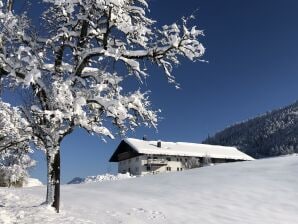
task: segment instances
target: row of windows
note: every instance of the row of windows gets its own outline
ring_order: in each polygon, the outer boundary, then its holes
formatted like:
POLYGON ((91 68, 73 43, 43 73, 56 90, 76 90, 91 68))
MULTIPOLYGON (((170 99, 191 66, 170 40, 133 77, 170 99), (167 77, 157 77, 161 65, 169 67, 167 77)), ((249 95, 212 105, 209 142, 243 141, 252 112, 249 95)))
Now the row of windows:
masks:
MULTIPOLYGON (((170 171, 173 169, 170 167, 166 167, 166 171, 170 171)), ((151 167, 149 166, 147 166, 146 169, 147 171, 151 171, 151 167)), ((184 169, 177 167, 177 171, 181 171, 184 169)))
MULTIPOLYGON (((188 162, 189 158, 185 158, 177 157, 176 160, 177 162, 181 161, 179 162, 188 162)), ((202 163, 204 159, 203 157, 196 157, 198 163, 202 163)), ((153 158, 153 160, 157 160, 159 158, 157 157, 152 157, 148 156, 147 159, 149 159, 153 158)), ((208 158, 208 162, 212 163, 214 159, 210 158, 208 158)), ((171 161, 171 158, 170 157, 166 157, 167 162, 168 161, 171 161)), ((219 158, 218 161, 221 161, 219 158)))
MULTIPOLYGON (((128 168, 127 172, 125 169, 122 170, 122 173, 124 173, 128 172, 131 173, 131 168, 128 168)), ((134 171, 136 172, 134 173, 138 173, 139 171, 139 167, 135 167, 134 171)), ((149 171, 151 171, 151 167, 150 166, 146 166, 146 170, 149 171)), ((170 167, 166 167, 166 171, 172 171, 172 168, 170 167)), ((180 167, 175 168, 178 170, 176 171, 181 171, 184 169, 180 167)))
MULTIPOLYGON (((188 159, 186 158, 176 158, 177 161, 184 162, 188 162, 188 159)), ((151 159, 156 160, 159 158, 157 157, 152 157, 148 156, 147 159, 151 159)), ((199 158, 197 157, 198 162, 203 162, 203 158, 199 158)), ((126 162, 126 160, 121 161, 118 163, 122 164, 125 164, 126 162)), ((135 157, 135 159, 134 157, 135 161, 139 161, 139 157, 135 157)), ((171 158, 169 157, 166 158, 167 161, 171 161, 171 158)), ((131 163, 132 159, 128 159, 128 163, 131 163)), ((209 158, 209 162, 212 162, 212 160, 213 159, 209 158)))
MULTIPOLYGON (((178 158, 175 160, 183 162, 182 161, 188 162, 187 161, 189 160, 186 158, 182 159, 184 158, 178 158)), ((159 158, 157 157, 152 157, 148 156, 147 158, 148 160, 151 159, 156 160, 159 158)), ((166 157, 167 162, 168 161, 171 161, 171 157, 166 157)))
MULTIPOLYGON (((167 167, 166 169, 167 171, 171 171, 171 167, 167 167)), ((182 171, 182 168, 177 167, 177 171, 182 171)))

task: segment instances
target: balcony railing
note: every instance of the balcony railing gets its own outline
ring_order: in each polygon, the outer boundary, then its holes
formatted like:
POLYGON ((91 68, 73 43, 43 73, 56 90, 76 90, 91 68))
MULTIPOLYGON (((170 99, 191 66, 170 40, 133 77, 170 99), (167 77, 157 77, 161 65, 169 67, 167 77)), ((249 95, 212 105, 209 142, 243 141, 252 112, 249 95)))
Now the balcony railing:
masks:
POLYGON ((168 161, 165 159, 147 159, 146 162, 147 160, 147 164, 144 165, 166 165, 168 161))

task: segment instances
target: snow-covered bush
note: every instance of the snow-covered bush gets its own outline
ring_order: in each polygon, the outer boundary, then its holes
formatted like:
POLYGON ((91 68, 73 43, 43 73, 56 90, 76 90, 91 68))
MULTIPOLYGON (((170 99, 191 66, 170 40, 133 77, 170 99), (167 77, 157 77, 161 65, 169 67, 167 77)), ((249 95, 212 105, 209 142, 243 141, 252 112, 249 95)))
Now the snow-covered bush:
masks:
POLYGON ((17 152, 13 150, 6 150, 5 152, 1 152, 0 155, 0 186, 23 186, 23 183, 27 181, 28 175, 28 169, 33 166, 35 165, 35 161, 32 160, 27 153, 27 152, 20 150, 17 152))
POLYGON ((208 166, 212 164, 212 159, 209 155, 205 155, 203 158, 202 164, 200 165, 204 166, 208 166))
POLYGON ((185 165, 185 168, 190 169, 197 168, 201 166, 199 159, 197 158, 191 157, 193 158, 188 159, 186 163, 185 161, 184 167, 185 165))
POLYGON ((9 186, 13 185, 21 186, 24 181, 28 175, 28 168, 29 168, 35 165, 35 162, 31 159, 29 155, 32 151, 29 144, 31 136, 31 131, 26 120, 21 117, 20 111, 16 108, 6 103, 3 103, 0 99, 0 186, 9 186))

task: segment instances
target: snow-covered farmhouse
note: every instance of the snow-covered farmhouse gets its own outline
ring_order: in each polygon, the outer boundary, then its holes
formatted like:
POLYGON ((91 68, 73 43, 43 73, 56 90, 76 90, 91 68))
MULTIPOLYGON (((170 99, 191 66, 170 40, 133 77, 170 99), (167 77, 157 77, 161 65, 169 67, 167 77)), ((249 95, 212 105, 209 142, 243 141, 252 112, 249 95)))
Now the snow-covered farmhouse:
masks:
POLYGON ((174 171, 180 171, 187 169, 203 166, 207 164, 226 163, 224 162, 243 161, 254 160, 253 158, 238 150, 234 147, 216 146, 212 145, 178 142, 149 141, 130 138, 123 139, 113 154, 109 161, 112 162, 118 162, 118 173, 125 173, 129 172, 133 175, 141 175, 151 173, 156 173, 174 171))

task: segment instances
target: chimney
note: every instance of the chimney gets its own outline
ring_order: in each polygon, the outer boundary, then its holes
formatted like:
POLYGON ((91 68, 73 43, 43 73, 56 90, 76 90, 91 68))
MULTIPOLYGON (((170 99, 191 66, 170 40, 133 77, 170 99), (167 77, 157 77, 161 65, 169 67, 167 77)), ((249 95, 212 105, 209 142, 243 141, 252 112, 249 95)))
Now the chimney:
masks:
POLYGON ((157 141, 157 147, 160 148, 161 148, 161 141, 157 141))

